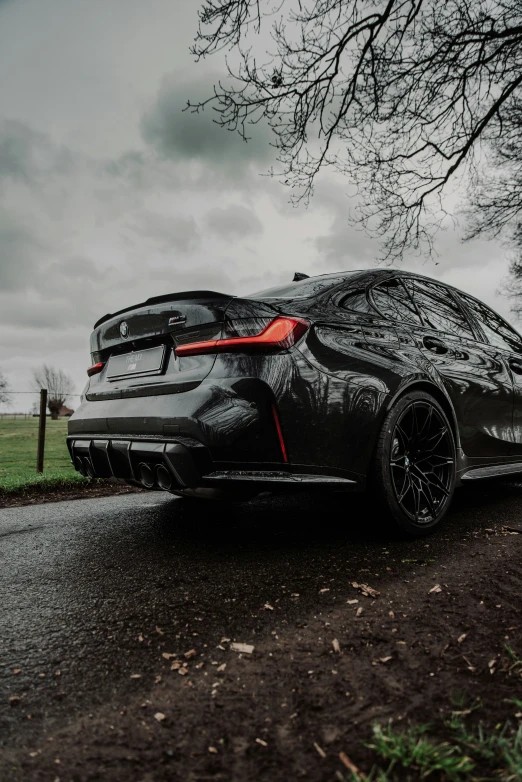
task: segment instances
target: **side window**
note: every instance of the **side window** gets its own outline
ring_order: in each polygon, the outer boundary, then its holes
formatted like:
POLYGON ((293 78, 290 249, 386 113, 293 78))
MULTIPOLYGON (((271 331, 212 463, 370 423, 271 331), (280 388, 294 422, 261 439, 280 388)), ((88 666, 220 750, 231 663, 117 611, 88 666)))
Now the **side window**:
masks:
POLYGON ((362 313, 369 314, 373 312, 367 298, 365 289, 357 289, 349 292, 341 301, 339 305, 342 309, 362 313))
POLYGON ((416 325, 421 325, 420 319, 413 303, 409 295, 404 286, 399 279, 395 278, 378 285, 372 290, 372 296, 375 306, 382 315, 396 321, 416 325))
POLYGON ((513 352, 522 353, 522 337, 504 321, 504 320, 485 305, 463 294, 459 294, 474 315, 485 334, 487 341, 493 346, 513 352))
POLYGON ((417 307, 421 313, 424 321, 429 326, 444 333, 458 337, 475 338, 472 328, 459 304, 445 288, 436 284, 413 278, 406 281, 407 286, 411 293, 417 307))

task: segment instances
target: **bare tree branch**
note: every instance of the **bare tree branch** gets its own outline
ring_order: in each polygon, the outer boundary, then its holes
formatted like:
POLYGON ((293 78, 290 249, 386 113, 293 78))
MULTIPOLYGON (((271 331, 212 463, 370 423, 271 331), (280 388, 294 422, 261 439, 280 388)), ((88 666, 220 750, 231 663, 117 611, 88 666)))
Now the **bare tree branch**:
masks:
POLYGON ((291 188, 294 202, 311 197, 316 176, 327 167, 346 175, 359 193, 357 219, 382 238, 384 257, 397 260, 407 248, 427 250, 444 216, 441 199, 447 185, 458 175, 468 175, 478 187, 480 169, 486 164, 501 168, 497 142, 504 137, 514 107, 522 100, 522 0, 311 0, 205 0, 199 14, 200 25, 193 51, 200 58, 228 49, 230 85, 218 84, 209 100, 186 107, 196 112, 210 103, 216 111, 216 122, 248 139, 248 125, 264 121, 272 128, 282 181, 291 188), (275 51, 260 61, 253 48, 269 31, 275 51))

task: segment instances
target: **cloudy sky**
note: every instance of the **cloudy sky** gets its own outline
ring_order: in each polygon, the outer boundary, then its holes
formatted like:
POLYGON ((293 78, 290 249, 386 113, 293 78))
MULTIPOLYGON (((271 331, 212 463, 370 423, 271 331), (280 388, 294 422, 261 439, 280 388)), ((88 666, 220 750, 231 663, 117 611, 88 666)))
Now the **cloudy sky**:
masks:
MULTIPOLYGON (((188 51, 196 29, 197 0, 5 0, 0 0, 0 70, 3 76, 0 109, 0 367, 17 391, 30 390, 32 368, 45 361, 70 372, 80 393, 89 361, 88 341, 93 322, 102 315, 159 294, 196 288, 243 293, 289 280, 296 269, 311 274, 375 266, 378 244, 347 224, 348 188, 342 177, 322 176, 311 206, 295 208, 287 204, 288 191, 265 174, 274 160, 269 136, 260 127, 250 144, 213 124, 210 110, 199 116, 181 112, 188 98, 206 97, 225 68, 219 56, 206 63, 196 63, 188 51)), ((495 293, 508 265, 504 250, 493 242, 460 243, 458 230, 450 229, 437 237, 438 262, 410 259, 403 265, 464 288, 507 315, 509 304, 495 293)), ((15 409, 30 408, 29 397, 16 396, 15 409)))

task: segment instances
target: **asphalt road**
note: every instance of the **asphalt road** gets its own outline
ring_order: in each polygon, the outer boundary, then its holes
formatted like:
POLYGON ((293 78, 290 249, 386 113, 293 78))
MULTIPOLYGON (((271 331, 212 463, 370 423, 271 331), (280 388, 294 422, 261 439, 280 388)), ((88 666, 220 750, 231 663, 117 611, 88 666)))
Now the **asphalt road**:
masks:
POLYGON ((330 591, 329 606, 347 602, 344 585, 337 599, 335 588, 348 583, 359 571, 369 569, 372 584, 378 587, 387 570, 403 580, 409 562, 453 563, 458 546, 490 527, 520 523, 522 515, 522 485, 496 483, 459 491, 444 529, 429 539, 413 542, 392 539, 386 529, 377 529, 362 498, 350 494, 329 500, 316 496, 267 498, 235 506, 181 500, 154 493, 54 503, 0 510, 0 742, 10 749, 28 749, 81 717, 90 717, 110 703, 124 710, 126 701, 149 694, 162 651, 215 648, 223 637, 256 645, 274 633, 275 609, 284 604, 286 621, 297 628, 322 611, 324 593, 330 591))

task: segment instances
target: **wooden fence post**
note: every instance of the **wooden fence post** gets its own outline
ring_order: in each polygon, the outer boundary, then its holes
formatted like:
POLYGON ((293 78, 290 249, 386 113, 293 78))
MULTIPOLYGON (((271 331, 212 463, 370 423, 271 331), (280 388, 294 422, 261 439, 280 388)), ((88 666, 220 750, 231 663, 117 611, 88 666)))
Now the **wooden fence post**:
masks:
POLYGON ((47 389, 40 389, 40 408, 39 419, 38 442, 36 473, 43 473, 44 458, 45 438, 46 417, 47 399, 47 389))

